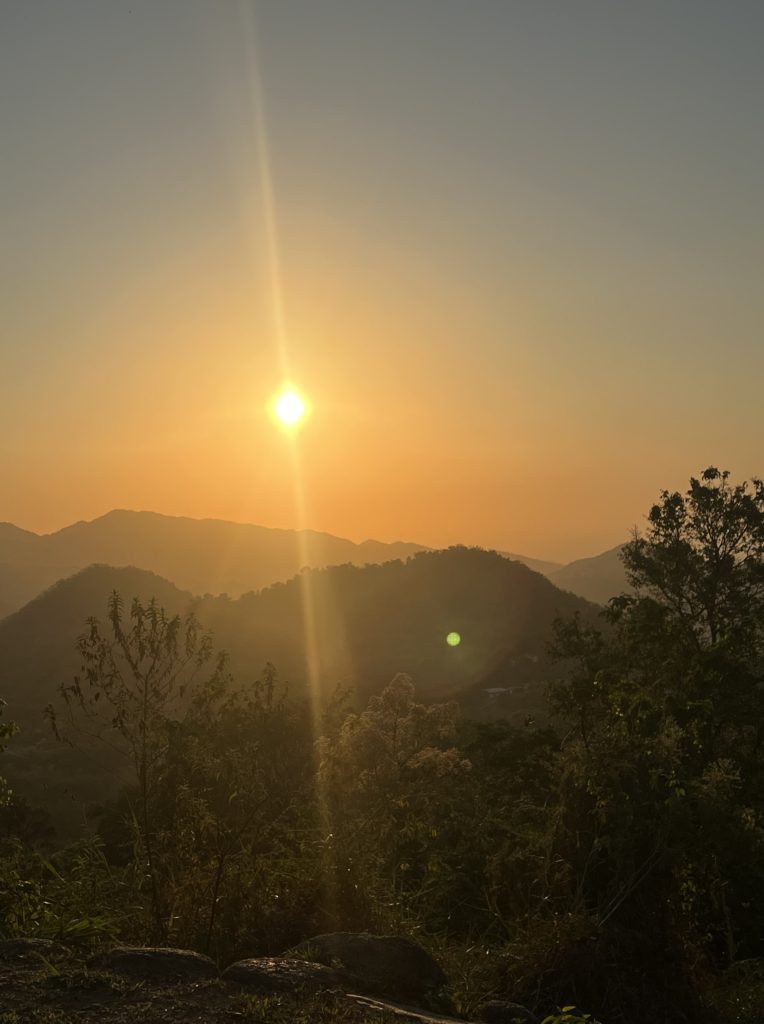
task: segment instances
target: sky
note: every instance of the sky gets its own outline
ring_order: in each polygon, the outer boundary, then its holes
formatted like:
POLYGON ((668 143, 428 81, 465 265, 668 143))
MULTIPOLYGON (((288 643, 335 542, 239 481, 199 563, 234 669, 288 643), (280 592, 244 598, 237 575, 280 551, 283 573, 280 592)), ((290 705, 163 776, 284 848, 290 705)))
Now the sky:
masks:
POLYGON ((764 367, 764 133, 762 129, 764 6, 759 2, 558 0, 7 0, 0 5, 0 306, 0 519, 43 532, 120 507, 324 530, 349 538, 478 544, 563 561, 596 553, 625 539, 663 488, 679 488, 710 463, 731 469, 736 478, 763 474, 764 426, 760 398, 764 367), (310 400, 311 416, 296 435, 278 429, 267 409, 287 378, 310 400))

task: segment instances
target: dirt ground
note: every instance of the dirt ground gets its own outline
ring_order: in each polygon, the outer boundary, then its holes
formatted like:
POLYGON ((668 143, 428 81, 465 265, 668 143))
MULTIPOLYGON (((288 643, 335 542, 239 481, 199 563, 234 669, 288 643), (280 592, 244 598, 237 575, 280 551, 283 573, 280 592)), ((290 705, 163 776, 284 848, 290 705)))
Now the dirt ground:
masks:
POLYGON ((386 1024, 403 1019, 395 1013, 358 1004, 340 992, 329 992, 303 996, 299 994, 268 996, 248 994, 235 984, 214 980, 170 984, 122 977, 89 966, 86 959, 59 950, 54 956, 47 950, 27 949, 4 954, 0 961, 0 1024, 237 1024, 386 1024))

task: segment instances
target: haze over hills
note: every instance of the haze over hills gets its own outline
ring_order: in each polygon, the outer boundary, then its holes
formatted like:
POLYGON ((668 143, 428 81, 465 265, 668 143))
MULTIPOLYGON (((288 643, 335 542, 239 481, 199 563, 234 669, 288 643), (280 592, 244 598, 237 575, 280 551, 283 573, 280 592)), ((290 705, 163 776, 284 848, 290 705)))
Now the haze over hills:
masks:
POLYGON ((546 578, 515 561, 477 549, 455 548, 437 552, 421 552, 406 560, 362 567, 344 565, 307 571, 289 581, 234 599, 208 596, 199 599, 162 578, 142 570, 93 566, 61 582, 0 623, 0 655, 4 668, 2 685, 8 715, 23 728, 7 755, 8 773, 21 793, 38 793, 44 786, 52 803, 63 795, 62 785, 79 799, 94 798, 90 780, 93 766, 53 742, 43 716, 44 705, 56 698, 57 685, 70 681, 80 666, 73 643, 92 614, 104 620, 109 592, 118 589, 128 605, 134 595, 145 601, 154 596, 171 614, 193 608, 204 626, 213 630, 215 645, 229 652, 231 673, 242 686, 258 677, 267 661, 273 663, 295 693, 307 693, 311 655, 323 698, 340 689, 354 692, 362 703, 400 671, 411 675, 421 697, 431 701, 458 698, 468 712, 484 718, 501 714, 517 720, 538 705, 550 668, 546 652, 552 620, 559 615, 596 616, 596 607, 553 586, 546 578), (309 591, 315 615, 313 646, 306 642, 304 596, 309 591), (462 636, 459 647, 448 646, 445 637, 453 630, 462 636))
POLYGON ((38 535, 9 524, 0 524, 0 616, 17 609, 53 583, 93 564, 136 567, 153 572, 196 594, 226 593, 234 597, 292 577, 305 566, 317 567, 348 562, 360 565, 408 556, 422 549, 421 545, 406 543, 386 543, 370 540, 359 543, 316 531, 296 531, 214 520, 197 520, 154 513, 116 510, 89 522, 79 522, 48 535, 38 535))
MULTIPOLYGON (((193 519, 156 513, 116 510, 91 521, 78 522, 44 536, 8 523, 0 523, 0 618, 21 607, 51 585, 92 564, 132 566, 154 572, 192 594, 228 594, 231 598, 290 579, 303 568, 345 564, 366 565, 406 557, 427 549, 424 545, 400 542, 391 544, 370 540, 359 544, 315 530, 298 531, 213 519, 193 519)), ((614 552, 566 565, 510 552, 500 553, 548 576, 557 586, 595 601, 604 601, 622 589, 614 552)))
POLYGON ((611 598, 629 590, 625 572, 620 557, 621 545, 595 556, 581 559, 547 573, 550 580, 557 586, 599 604, 604 604, 611 598))
MULTIPOLYGON (((362 566, 410 556, 427 548, 417 543, 367 541, 359 543, 318 531, 297 531, 215 520, 199 520, 153 513, 116 510, 92 521, 77 523, 50 534, 39 535, 8 523, 0 523, 0 618, 22 607, 44 589, 92 564, 106 564, 118 567, 132 566, 154 572, 193 594, 227 594, 233 597, 289 579, 306 566, 317 568, 346 563, 362 566)), ((593 587, 586 574, 567 574, 560 563, 527 557, 520 554, 500 552, 555 580, 560 572, 559 585, 594 600, 602 600, 602 588, 593 587)))
POLYGON ((313 610, 314 656, 325 693, 339 686, 358 690, 363 698, 388 682, 394 673, 405 672, 413 676, 422 696, 432 701, 458 696, 496 677, 506 655, 542 655, 553 617, 578 612, 595 616, 597 607, 554 586, 547 578, 494 552, 458 547, 440 551, 423 551, 408 559, 358 567, 347 564, 305 571, 290 580, 235 599, 224 596, 196 596, 156 574, 138 569, 94 565, 56 584, 0 623, 0 655, 4 665, 3 684, 10 718, 34 712, 51 697, 47 682, 52 672, 62 682, 77 667, 73 643, 92 615, 104 621, 109 593, 118 589, 128 605, 134 596, 145 602, 153 596, 171 614, 193 610, 205 628, 212 630, 216 647, 229 652, 232 673, 239 679, 253 678, 271 661, 294 685, 304 689, 309 678, 305 620, 305 597, 308 593, 313 610), (462 643, 455 649, 444 643, 447 633, 458 631, 462 643))
POLYGON ((498 553, 509 559, 520 562, 534 571, 550 577, 555 572, 563 568, 563 563, 530 557, 515 553, 501 550, 498 553))

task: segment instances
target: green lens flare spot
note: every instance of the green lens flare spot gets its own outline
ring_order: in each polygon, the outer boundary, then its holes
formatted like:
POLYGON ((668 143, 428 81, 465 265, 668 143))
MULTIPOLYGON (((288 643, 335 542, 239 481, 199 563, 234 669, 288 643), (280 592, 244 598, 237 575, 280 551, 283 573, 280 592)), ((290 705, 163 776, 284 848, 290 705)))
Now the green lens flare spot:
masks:
POLYGON ((454 647, 458 646, 461 642, 461 637, 459 633, 455 631, 451 631, 453 632, 449 632, 446 638, 446 642, 449 646, 454 647))

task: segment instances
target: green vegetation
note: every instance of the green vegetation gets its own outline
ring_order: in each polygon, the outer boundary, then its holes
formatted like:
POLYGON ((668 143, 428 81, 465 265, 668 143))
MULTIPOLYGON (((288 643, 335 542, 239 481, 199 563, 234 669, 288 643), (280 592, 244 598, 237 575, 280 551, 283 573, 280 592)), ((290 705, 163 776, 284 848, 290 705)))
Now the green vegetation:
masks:
MULTIPOLYGON (((5 750, 8 740, 16 733, 16 726, 14 722, 0 721, 0 753, 5 750)), ((6 780, 0 775, 0 807, 6 807, 10 802, 12 794, 8 787, 6 780)), ((0 719, 2 717, 5 706, 4 702, 0 701, 0 719)))
POLYGON ((105 627, 93 619, 78 645, 84 672, 63 691, 54 720, 72 743, 96 737, 112 746, 114 770, 128 766, 121 796, 101 808, 96 834, 65 850, 47 851, 44 830, 6 826, 1 851, 0 926, 6 935, 59 936, 94 947, 109 941, 159 941, 209 952, 221 961, 279 952, 325 930, 410 934, 434 952, 451 979, 458 1008, 471 1014, 485 998, 509 998, 549 1014, 548 1023, 586 1020, 573 1003, 605 1022, 692 1021, 754 1022, 764 1015, 764 484, 731 486, 727 474, 710 468, 683 494, 664 493, 649 514, 647 531, 627 545, 622 556, 632 592, 610 602, 598 623, 579 614, 557 623, 553 649, 561 667, 542 726, 464 718, 457 703, 421 703, 410 678, 400 675, 358 709, 340 695, 310 701, 289 691, 270 666, 254 686, 237 687, 193 615, 171 618, 154 602, 134 601, 128 613, 115 593, 105 627))

